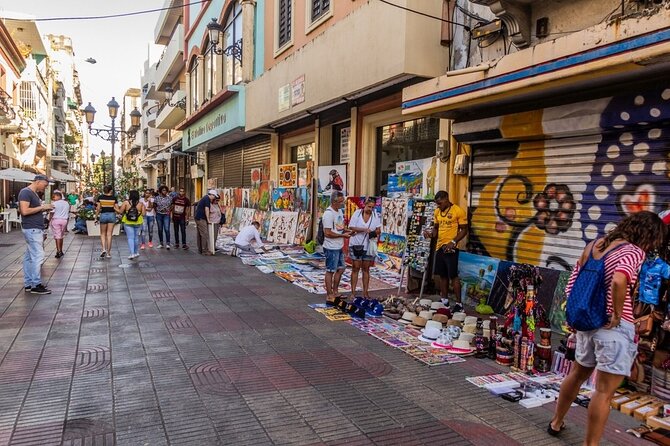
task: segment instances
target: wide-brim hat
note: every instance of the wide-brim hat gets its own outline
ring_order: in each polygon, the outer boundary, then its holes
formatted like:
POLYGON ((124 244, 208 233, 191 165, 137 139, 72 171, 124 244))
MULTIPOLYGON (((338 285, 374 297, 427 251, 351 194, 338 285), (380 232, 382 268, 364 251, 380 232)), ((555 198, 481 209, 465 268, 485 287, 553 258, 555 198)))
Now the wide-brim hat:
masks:
POLYGON ((433 342, 432 341, 431 346, 435 348, 446 349, 450 348, 454 345, 452 343, 444 344, 440 343, 438 337, 438 341, 433 342))
POLYGON ((438 313, 438 314, 433 315, 432 320, 435 321, 439 322, 443 324, 447 324, 449 321, 449 317, 443 314, 438 313))
POLYGON ((457 321, 464 322, 467 316, 466 313, 462 312, 457 312, 453 314, 452 319, 457 321))
POLYGON ((458 339, 459 341, 463 341, 468 343, 468 345, 474 340, 475 336, 474 334, 465 332, 461 332, 461 333, 458 339))
POLYGON ((455 344, 450 347, 446 349, 447 352, 454 355, 463 356, 468 356, 474 354, 475 350, 474 348, 470 347, 464 348, 466 347, 457 347, 455 343, 459 341, 455 341, 454 343, 455 344))
POLYGON ((422 330, 422 334, 418 337, 418 339, 424 342, 431 343, 436 341, 440 336, 441 332, 439 329, 435 328, 424 328, 426 329, 422 330))
POLYGON ((464 325, 476 325, 477 323, 477 317, 475 316, 466 316, 463 322, 464 322, 464 325))
POLYGON ((428 320, 432 319, 432 313, 429 311, 421 311, 419 314, 419 316, 428 320))
POLYGON ((424 306, 431 306, 433 302, 431 299, 422 299, 420 300, 419 301, 419 305, 424 306))
POLYGON ((438 310, 442 308, 445 308, 445 305, 441 302, 432 302, 430 305, 431 310, 438 310))
POLYGON ((416 316, 413 318, 412 325, 416 327, 421 327, 421 328, 425 327, 426 323, 427 323, 427 319, 423 317, 419 316, 416 316))
POLYGON ((397 321, 404 324, 409 324, 413 322, 413 318, 417 315, 414 313, 409 311, 405 311, 402 316, 402 317, 397 321))
POLYGON ((431 319, 432 320, 428 320, 426 324, 426 328, 436 328, 440 330, 444 327, 443 326, 441 322, 431 319))
POLYGON ((449 318, 453 317, 452 316, 451 310, 448 308, 444 307, 436 310, 436 313, 439 314, 447 316, 449 318))
POLYGON ((477 327, 478 326, 469 324, 471 325, 465 324, 462 328, 463 331, 467 333, 471 333, 473 334, 477 332, 477 327))

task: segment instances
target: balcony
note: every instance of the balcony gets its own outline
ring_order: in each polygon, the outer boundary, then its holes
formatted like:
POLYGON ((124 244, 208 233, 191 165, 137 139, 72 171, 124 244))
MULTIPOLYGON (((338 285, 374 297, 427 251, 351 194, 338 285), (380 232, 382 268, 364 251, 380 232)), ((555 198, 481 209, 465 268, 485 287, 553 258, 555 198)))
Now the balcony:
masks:
POLYGON ((161 45, 166 45, 169 41, 175 26, 180 20, 182 13, 183 0, 164 0, 163 8, 157 22, 154 33, 155 39, 155 43, 161 45))
POLYGON ((8 122, 15 118, 15 113, 12 106, 12 100, 10 95, 4 90, 0 87, 0 123, 4 121, 8 122))
POLYGON ((176 28, 160 59, 157 64, 156 69, 155 78, 156 89, 161 91, 167 86, 172 84, 180 77, 185 66, 183 58, 184 32, 183 24, 179 24, 176 28))
MULTIPOLYGON (((178 107, 169 106, 166 101, 158 110, 158 115, 156 119, 156 128, 163 129, 170 129, 175 128, 177 124, 183 120, 185 116, 185 111, 178 107)), ((182 90, 178 90, 173 95, 171 102, 176 103, 180 101, 186 97, 186 93, 182 90)))

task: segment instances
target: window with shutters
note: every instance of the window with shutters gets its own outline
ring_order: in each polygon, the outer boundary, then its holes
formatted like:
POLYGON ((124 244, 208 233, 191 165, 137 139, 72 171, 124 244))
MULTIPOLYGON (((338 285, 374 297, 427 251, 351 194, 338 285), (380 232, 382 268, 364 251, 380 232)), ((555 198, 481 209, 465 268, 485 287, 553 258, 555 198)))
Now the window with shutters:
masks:
POLYGON ((278 51, 283 50, 284 48, 289 46, 292 41, 292 4, 293 0, 276 0, 277 32, 277 44, 276 46, 278 51))
POLYGON ((311 22, 314 22, 325 15, 330 11, 330 0, 311 0, 311 22))

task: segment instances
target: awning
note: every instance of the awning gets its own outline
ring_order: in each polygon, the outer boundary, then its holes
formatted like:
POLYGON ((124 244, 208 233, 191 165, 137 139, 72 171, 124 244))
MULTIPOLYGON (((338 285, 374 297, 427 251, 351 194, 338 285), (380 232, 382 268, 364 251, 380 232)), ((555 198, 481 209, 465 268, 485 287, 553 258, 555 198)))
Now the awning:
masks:
POLYGON ((17 168, 9 168, 0 170, 0 180, 17 181, 19 182, 30 183, 33 181, 35 174, 33 174, 17 168))
POLYGON ((69 181, 74 182, 78 181, 75 177, 69 174, 53 169, 51 171, 51 177, 56 181, 62 182, 66 182, 69 181))

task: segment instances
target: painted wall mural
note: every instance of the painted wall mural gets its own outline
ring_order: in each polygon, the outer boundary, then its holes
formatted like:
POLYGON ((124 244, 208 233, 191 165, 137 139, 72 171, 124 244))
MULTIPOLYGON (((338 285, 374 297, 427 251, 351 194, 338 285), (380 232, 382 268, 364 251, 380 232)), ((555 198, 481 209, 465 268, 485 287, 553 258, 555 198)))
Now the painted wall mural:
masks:
MULTIPOLYGON (((668 208, 670 201, 669 147, 670 143, 670 88, 660 88, 656 90, 505 116, 497 120, 482 120, 480 124, 467 123, 473 133, 498 131, 498 141, 478 144, 470 139, 474 148, 471 210, 471 245, 474 252, 504 260, 530 264, 562 270, 570 269, 587 243, 604 234, 626 215, 643 210, 658 212, 668 208)), ((458 137, 467 140, 469 135, 462 133, 458 137)))

